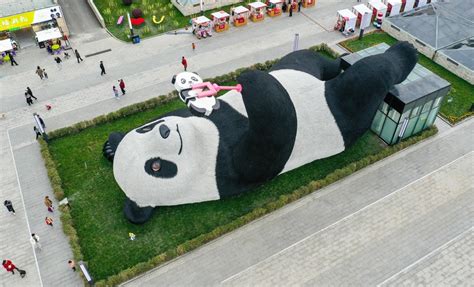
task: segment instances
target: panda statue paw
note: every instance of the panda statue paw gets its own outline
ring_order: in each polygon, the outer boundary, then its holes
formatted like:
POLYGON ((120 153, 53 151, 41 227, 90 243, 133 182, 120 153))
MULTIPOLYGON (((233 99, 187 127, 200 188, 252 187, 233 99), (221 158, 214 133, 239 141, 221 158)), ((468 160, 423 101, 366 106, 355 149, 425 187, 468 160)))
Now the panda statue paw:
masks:
POLYGON ((111 162, 113 162, 114 156, 115 156, 115 152, 118 146, 118 145, 124 136, 122 133, 118 133, 117 132, 110 134, 108 140, 104 143, 102 151, 105 158, 111 162))
POLYGON ((131 200, 127 197, 125 203, 124 210, 124 214, 127 219, 132 223, 136 224, 140 224, 144 223, 150 219, 153 214, 154 208, 152 207, 139 207, 135 202, 131 200))

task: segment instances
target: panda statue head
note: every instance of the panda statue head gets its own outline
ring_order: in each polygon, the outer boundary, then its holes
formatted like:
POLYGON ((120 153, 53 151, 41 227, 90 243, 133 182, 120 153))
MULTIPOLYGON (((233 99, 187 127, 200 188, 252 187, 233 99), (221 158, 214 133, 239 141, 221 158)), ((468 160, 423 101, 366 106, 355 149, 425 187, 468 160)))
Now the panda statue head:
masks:
POLYGON ((212 96, 200 98, 197 97, 197 93, 203 90, 199 89, 192 89, 192 86, 199 83, 203 83, 202 78, 198 74, 189 72, 183 72, 173 76, 172 81, 171 81, 178 93, 180 98, 191 110, 194 114, 199 115, 204 115, 209 116, 213 110, 217 110, 219 107, 219 102, 212 96))

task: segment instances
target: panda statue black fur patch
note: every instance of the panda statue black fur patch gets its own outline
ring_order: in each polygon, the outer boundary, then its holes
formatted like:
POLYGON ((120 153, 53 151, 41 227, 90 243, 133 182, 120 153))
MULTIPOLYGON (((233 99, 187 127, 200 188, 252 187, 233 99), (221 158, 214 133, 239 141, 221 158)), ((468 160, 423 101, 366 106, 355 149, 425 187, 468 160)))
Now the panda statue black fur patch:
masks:
POLYGON ((330 60, 308 50, 302 50, 291 53, 284 57, 267 72, 257 70, 244 72, 237 78, 242 87, 242 92, 231 91, 218 98, 219 108, 207 116, 195 116, 187 109, 176 110, 125 134, 112 133, 104 146, 104 154, 112 161, 115 180, 127 196, 124 213, 132 223, 143 223, 151 217, 154 207, 176 205, 215 200, 245 192, 283 173, 308 163, 340 153, 354 142, 368 130, 378 107, 392 86, 401 82, 407 77, 417 62, 417 53, 413 46, 401 41, 382 54, 363 58, 341 74, 339 60, 330 60))

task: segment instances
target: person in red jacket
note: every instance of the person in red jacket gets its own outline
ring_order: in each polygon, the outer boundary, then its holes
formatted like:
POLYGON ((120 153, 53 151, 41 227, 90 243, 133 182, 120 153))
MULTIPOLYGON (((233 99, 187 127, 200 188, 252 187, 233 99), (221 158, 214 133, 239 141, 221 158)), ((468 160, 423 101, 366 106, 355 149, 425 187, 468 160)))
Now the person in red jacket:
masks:
POLYGON ((120 90, 121 88, 122 95, 125 95, 126 91, 125 90, 125 84, 123 80, 124 79, 120 79, 119 81, 118 79, 120 90))
POLYGON ((6 259, 8 260, 3 260, 2 264, 3 266, 7 271, 8 272, 12 272, 10 273, 15 274, 14 271, 15 269, 19 271, 21 271, 11 262, 13 261, 6 259))
POLYGON ((184 68, 184 71, 188 70, 187 69, 187 61, 183 55, 182 60, 181 62, 184 68))

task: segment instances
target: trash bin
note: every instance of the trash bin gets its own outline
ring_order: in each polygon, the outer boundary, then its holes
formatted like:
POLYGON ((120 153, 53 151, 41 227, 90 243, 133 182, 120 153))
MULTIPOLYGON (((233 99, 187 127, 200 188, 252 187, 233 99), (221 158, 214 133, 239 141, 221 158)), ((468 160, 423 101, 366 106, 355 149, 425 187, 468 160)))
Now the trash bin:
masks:
POLYGON ((140 36, 138 35, 134 35, 133 37, 132 35, 132 40, 133 44, 137 44, 140 43, 140 36))

